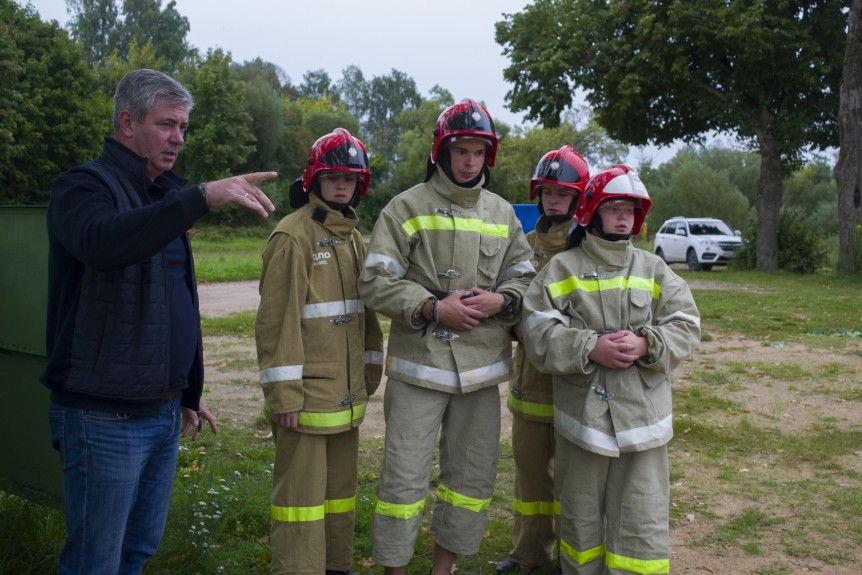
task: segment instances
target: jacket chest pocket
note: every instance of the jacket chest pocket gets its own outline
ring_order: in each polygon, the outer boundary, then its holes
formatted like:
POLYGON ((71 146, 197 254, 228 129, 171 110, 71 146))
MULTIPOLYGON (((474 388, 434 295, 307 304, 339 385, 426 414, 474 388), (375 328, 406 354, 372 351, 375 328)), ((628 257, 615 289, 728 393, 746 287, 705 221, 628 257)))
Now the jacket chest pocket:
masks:
POLYGON ((505 238, 483 234, 480 238, 478 267, 480 287, 484 288, 495 286, 501 270, 502 260, 505 252, 504 247, 507 242, 505 238))
POLYGON ((651 323, 652 309, 651 305, 653 298, 650 292, 642 290, 632 289, 630 292, 630 315, 628 324, 632 329, 651 323))

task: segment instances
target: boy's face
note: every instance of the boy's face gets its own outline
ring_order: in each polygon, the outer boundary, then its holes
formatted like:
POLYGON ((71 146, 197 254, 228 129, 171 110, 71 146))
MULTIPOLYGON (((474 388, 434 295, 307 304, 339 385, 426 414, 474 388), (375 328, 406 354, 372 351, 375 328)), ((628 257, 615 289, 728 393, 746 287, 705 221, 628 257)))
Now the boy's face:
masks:
POLYGON ((608 200, 601 204, 598 209, 601 219, 604 234, 615 234, 626 235, 630 234, 634 226, 636 206, 634 200, 624 199, 618 200, 608 200))
POLYGON ((458 184, 464 184, 474 179, 481 173, 485 163, 486 155, 486 144, 483 140, 475 139, 459 139, 448 145, 450 152, 452 174, 458 184))
POLYGON ((551 183, 543 182, 541 189, 541 200, 545 215, 550 216, 566 215, 579 194, 576 189, 556 183, 551 183))
POLYGON ((348 172, 333 170, 321 172, 318 177, 320 185, 321 196, 325 201, 343 204, 348 203, 353 197, 358 181, 358 174, 352 172, 348 172))

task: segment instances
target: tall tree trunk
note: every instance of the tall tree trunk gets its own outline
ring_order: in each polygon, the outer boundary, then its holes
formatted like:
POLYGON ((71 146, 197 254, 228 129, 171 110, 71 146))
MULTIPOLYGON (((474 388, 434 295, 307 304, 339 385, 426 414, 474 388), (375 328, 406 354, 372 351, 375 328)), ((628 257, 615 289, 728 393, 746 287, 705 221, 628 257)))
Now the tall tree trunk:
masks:
POLYGON ((779 147, 774 136, 767 128, 757 134, 757 138, 760 149, 761 163, 757 197, 758 212, 757 221, 756 256, 756 267, 760 270, 773 270, 777 268, 779 220, 783 193, 781 155, 779 147))
POLYGON ((839 253, 838 272, 848 274, 855 273, 858 269, 856 263, 856 225, 860 218, 860 187, 862 187, 862 25, 862 0, 852 0, 848 20, 848 32, 844 56, 842 80, 840 90, 839 123, 840 145, 839 159, 834 172, 838 190, 839 236, 839 253))

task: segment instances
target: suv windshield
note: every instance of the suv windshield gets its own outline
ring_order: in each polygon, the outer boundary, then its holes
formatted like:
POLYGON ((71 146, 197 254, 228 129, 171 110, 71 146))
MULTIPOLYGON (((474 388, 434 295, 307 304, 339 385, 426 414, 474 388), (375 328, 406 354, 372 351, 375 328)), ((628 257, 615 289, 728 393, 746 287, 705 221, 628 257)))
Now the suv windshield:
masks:
POLYGON ((689 222, 689 227, 691 235, 723 235, 730 236, 734 235, 727 225, 720 221, 710 221, 708 222, 689 222))

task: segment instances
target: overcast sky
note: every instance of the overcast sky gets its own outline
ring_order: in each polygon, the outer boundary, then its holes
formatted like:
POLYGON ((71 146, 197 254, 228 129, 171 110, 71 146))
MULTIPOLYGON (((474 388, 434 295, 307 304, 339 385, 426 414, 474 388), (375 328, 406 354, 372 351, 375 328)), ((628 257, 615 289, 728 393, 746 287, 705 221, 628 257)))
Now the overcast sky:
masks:
MULTIPOLYGON (((467 97, 485 101, 491 116, 510 124, 522 124, 522 115, 514 114, 504 107, 504 97, 508 87, 501 75, 508 62, 501 54, 503 48, 494 41, 494 24, 503 19, 502 14, 518 12, 529 2, 525 0, 489 0, 485 2, 466 2, 455 0, 433 0, 416 2, 400 0, 348 0, 308 1, 246 0, 226 2, 219 0, 177 0, 177 10, 190 22, 189 43, 204 52, 209 48, 221 48, 231 53, 234 61, 243 62, 259 57, 280 66, 294 84, 300 84, 305 71, 323 68, 335 82, 348 65, 358 65, 367 79, 388 74, 395 68, 413 78, 424 97, 436 83, 450 91, 457 100, 467 97)), ((43 20, 56 19, 63 25, 69 20, 65 0, 30 0, 43 20)))
MULTIPOLYGON (((491 0, 467 2, 455 0, 331 0, 320 2, 301 0, 177 0, 177 12, 188 18, 191 28, 187 37, 191 45, 204 52, 209 48, 220 48, 231 53, 234 62, 244 62, 259 57, 280 66, 295 85, 301 83, 304 72, 323 68, 335 82, 347 66, 358 65, 367 79, 389 74, 394 68, 413 78, 424 97, 436 83, 450 91, 457 101, 467 97, 485 102, 492 117, 512 125, 524 124, 523 114, 516 114, 505 108, 505 94, 512 87, 503 80, 503 70, 510 63, 501 55, 502 47, 494 41, 495 23, 503 19, 503 14, 520 12, 530 0, 491 0)), ((44 20, 57 20, 64 26, 69 18, 64 0, 29 0, 44 20)), ((659 163, 672 157, 671 151, 646 148, 643 152, 633 151, 628 162, 636 165, 643 155, 651 156, 659 163)))

